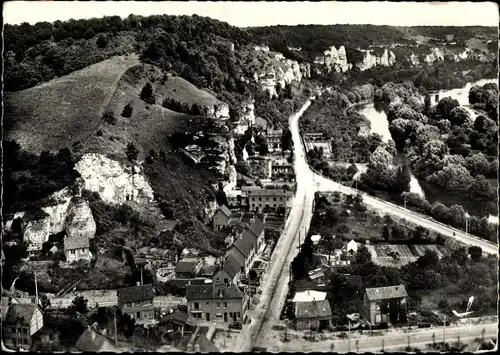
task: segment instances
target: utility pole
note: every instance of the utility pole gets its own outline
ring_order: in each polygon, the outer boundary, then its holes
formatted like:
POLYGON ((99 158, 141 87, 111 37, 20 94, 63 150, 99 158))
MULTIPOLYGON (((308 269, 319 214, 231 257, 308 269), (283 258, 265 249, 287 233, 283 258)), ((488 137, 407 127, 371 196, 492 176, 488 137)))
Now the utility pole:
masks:
POLYGON ((434 332, 432 335, 432 339, 433 347, 432 347, 434 350, 435 346, 435 340, 436 336, 434 332))
POLYGON ((143 267, 141 267, 141 285, 143 285, 143 267))
POLYGON ((348 319, 348 352, 352 351, 349 349, 351 348, 350 345, 350 322, 348 319))
POLYGON ((356 346, 356 352, 359 352, 359 340, 358 338, 355 342, 356 346))
POLYGON ((443 349, 444 351, 445 343, 445 337, 446 321, 446 315, 444 315, 443 333, 443 349))
POLYGON ((465 215, 465 223, 466 221, 465 228, 465 233, 467 236, 468 230, 468 215, 465 215))
POLYGON ((406 196, 404 196, 404 209, 406 209, 406 196))
POLYGON ((115 346, 117 346, 117 324, 116 311, 116 307, 114 310, 114 334, 115 346))
POLYGON ((407 336, 408 352, 410 349, 410 335, 407 336))
POLYGON ((300 244, 301 246, 300 239, 300 228, 299 230, 299 234, 298 247, 300 250, 300 244))
POLYGON ((383 338, 381 342, 382 344, 382 352, 384 352, 384 349, 385 341, 383 338))

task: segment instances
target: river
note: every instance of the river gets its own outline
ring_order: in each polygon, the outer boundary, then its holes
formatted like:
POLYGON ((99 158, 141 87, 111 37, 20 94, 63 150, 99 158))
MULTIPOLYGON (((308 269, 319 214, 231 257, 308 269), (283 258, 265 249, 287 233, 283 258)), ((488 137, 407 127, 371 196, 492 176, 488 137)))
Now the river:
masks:
MULTIPOLYGON (((427 198, 430 203, 437 201, 444 203, 446 205, 459 204, 463 206, 468 213, 479 216, 489 216, 489 221, 498 224, 498 216, 491 215, 492 209, 481 205, 454 195, 448 194, 438 190, 437 188, 424 183, 420 183, 413 174, 411 176, 410 191, 427 198)), ((389 129, 389 126, 384 108, 379 105, 375 105, 371 103, 355 105, 356 110, 367 118, 371 124, 371 133, 376 133, 380 135, 385 143, 392 139, 389 129)), ((451 97, 456 100, 471 113, 471 117, 475 119, 477 115, 469 106, 468 97, 469 91, 472 86, 477 85, 481 86, 487 83, 497 83, 498 81, 494 79, 482 79, 474 82, 467 83, 464 87, 460 88, 430 92, 432 103, 435 104, 441 99, 445 97, 451 97)), ((400 165, 404 163, 405 159, 404 155, 400 154, 395 158, 395 164, 400 165)), ((494 187, 497 186, 495 181, 494 187)))

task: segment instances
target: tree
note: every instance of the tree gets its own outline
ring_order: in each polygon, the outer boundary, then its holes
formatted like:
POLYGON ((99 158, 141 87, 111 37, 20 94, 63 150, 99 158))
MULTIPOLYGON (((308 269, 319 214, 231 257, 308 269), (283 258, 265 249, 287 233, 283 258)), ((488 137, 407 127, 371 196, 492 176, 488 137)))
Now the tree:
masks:
POLYGON ((456 261, 458 265, 464 266, 466 263, 468 259, 468 253, 466 248, 464 247, 459 247, 452 251, 451 257, 456 261))
POLYGON ((123 116, 121 117, 129 118, 131 117, 133 110, 131 103, 128 103, 124 108, 121 115, 123 116))
POLYGON ((455 108, 459 106, 459 102, 457 100, 453 99, 450 97, 445 97, 439 101, 436 107, 436 112, 439 117, 439 119, 448 119, 451 123, 451 113, 455 108))
POLYGON ((372 262, 372 257, 371 253, 365 245, 360 245, 356 253, 355 260, 355 262, 359 265, 365 265, 372 262))
POLYGON ((73 300, 71 305, 71 309, 75 312, 77 312, 81 314, 87 314, 88 312, 88 300, 86 299, 82 296, 76 296, 73 300))
POLYGON ((405 228, 398 224, 396 224, 392 226, 392 232, 391 234, 394 239, 397 239, 402 240, 406 238, 407 237, 405 228))
POLYGON ((44 311, 48 310, 51 306, 51 302, 46 295, 41 295, 40 298, 40 305, 42 310, 44 311))
POLYGON ((383 229, 382 230, 382 237, 385 241, 389 241, 389 240, 391 236, 390 229, 388 225, 384 225, 383 229))
POLYGON ((98 37, 96 43, 99 48, 105 48, 107 45, 108 44, 108 40, 105 34, 101 33, 98 37))
POLYGON ((424 114, 426 115, 430 112, 431 104, 431 98, 429 94, 427 93, 425 94, 424 103, 424 114))
POLYGON ((126 155, 129 161, 132 161, 130 162, 137 160, 137 159, 139 152, 135 146, 131 141, 130 143, 128 143, 126 150, 126 155))
POLYGON ((470 256, 472 261, 478 261, 482 256, 482 248, 478 246, 470 246, 468 250, 470 256))
POLYGON ((471 118, 469 112, 464 108, 459 106, 459 107, 454 108, 450 113, 449 118, 448 118, 451 124, 454 125, 458 126, 471 121, 471 118))
POLYGON ((154 97, 152 85, 150 82, 147 82, 141 91, 140 96, 141 99, 147 103, 152 104, 154 104, 156 101, 155 97, 154 97))
POLYGON ((289 150, 291 151, 292 149, 293 143, 291 131, 287 128, 284 130, 283 131, 281 141, 282 150, 284 151, 289 150))

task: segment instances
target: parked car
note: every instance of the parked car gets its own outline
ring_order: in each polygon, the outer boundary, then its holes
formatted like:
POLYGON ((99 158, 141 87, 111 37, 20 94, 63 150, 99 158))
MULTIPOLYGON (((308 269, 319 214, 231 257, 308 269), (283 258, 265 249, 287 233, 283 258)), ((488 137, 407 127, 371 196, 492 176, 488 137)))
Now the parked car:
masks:
POLYGON ((229 325, 229 329, 233 329, 240 330, 242 329, 242 324, 239 322, 234 322, 229 325))

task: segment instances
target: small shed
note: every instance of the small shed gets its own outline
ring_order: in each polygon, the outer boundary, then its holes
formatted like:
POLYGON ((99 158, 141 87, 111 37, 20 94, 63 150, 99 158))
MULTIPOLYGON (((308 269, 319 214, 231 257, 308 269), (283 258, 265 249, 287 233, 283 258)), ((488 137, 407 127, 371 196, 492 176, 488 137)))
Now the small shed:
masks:
POLYGON ((349 252, 353 253, 357 253, 358 246, 356 242, 353 240, 351 240, 347 245, 347 250, 348 254, 349 252))

